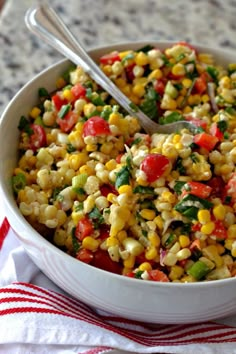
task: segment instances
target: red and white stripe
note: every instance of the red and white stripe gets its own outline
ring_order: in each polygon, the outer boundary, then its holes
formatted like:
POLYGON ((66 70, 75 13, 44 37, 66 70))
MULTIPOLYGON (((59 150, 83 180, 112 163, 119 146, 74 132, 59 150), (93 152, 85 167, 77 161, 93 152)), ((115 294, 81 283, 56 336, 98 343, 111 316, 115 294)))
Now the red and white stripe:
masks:
MULTIPOLYGON (((109 352, 113 348, 138 352, 159 352, 161 348, 167 352, 173 352, 173 350, 181 347, 188 348, 201 345, 205 348, 214 348, 216 353, 217 348, 221 350, 231 348, 236 342, 236 328, 228 325, 212 322, 182 325, 152 325, 111 315, 103 311, 95 311, 85 304, 77 300, 51 290, 48 290, 32 284, 20 282, 17 282, 10 285, 0 288, 0 328, 4 328, 5 325, 9 325, 12 329, 12 333, 7 332, 7 341, 12 343, 16 340, 21 340, 14 337, 14 324, 22 325, 30 323, 30 325, 40 323, 40 328, 46 331, 50 323, 52 330, 56 331, 59 326, 62 331, 69 331, 65 338, 69 338, 73 343, 67 343, 72 344, 78 340, 76 344, 90 346, 94 348, 85 352, 88 354, 96 354, 109 352), (85 336, 75 337, 71 333, 71 328, 78 328, 80 333, 86 334, 85 336)), ((10 228, 7 219, 5 218, 0 228, 0 252, 10 228)), ((4 343, 4 335, 0 332, 0 343, 4 343)), ((38 338, 31 338, 32 343, 37 343, 38 338)), ((63 345, 68 344, 63 341, 63 345)))

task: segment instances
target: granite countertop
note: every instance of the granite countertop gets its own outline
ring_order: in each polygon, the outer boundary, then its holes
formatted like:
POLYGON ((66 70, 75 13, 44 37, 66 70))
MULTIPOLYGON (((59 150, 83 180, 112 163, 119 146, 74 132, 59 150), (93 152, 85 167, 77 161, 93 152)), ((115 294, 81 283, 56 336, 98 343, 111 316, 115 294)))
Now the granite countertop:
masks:
MULTIPOLYGON (((174 0, 170 1, 162 0, 121 0, 117 1, 107 0, 68 0, 64 2, 57 0, 51 0, 50 4, 59 14, 72 31, 81 41, 87 49, 104 44, 110 44, 132 40, 184 40, 208 46, 219 47, 230 49, 236 49, 236 38, 235 34, 236 24, 236 0, 174 0)), ((24 22, 24 16, 26 9, 36 1, 26 0, 8 0, 0 16, 0 93, 0 112, 19 89, 38 72, 62 58, 58 53, 40 41, 26 29, 24 22)))

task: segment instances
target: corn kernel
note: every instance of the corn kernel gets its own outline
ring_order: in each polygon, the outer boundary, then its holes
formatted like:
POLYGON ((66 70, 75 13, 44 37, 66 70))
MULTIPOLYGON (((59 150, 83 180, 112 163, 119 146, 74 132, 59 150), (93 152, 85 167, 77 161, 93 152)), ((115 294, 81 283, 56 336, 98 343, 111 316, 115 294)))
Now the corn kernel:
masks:
POLYGON ((184 269, 181 267, 177 265, 175 265, 171 267, 171 270, 168 276, 169 276, 169 277, 172 281, 175 280, 180 279, 184 272, 184 269))
POLYGON ((120 242, 121 242, 125 239, 127 238, 127 232, 124 230, 122 230, 118 232, 116 236, 119 241, 120 242))
POLYGON ((234 241, 234 239, 226 239, 224 245, 224 246, 227 250, 231 250, 232 249, 232 245, 234 241))
POLYGON ((190 238, 186 235, 180 235, 179 237, 179 241, 181 248, 185 248, 189 246, 190 244, 190 238))
POLYGON ((95 144, 87 144, 86 147, 86 151, 91 152, 97 151, 97 145, 95 144))
POLYGON ((205 103, 209 102, 210 98, 208 94, 205 94, 201 96, 201 100, 204 104, 205 103))
POLYGON ((193 276, 189 275, 185 276, 180 279, 181 281, 181 282, 185 283, 196 282, 197 281, 193 276))
POLYGON ((207 224, 202 225, 201 230, 201 232, 207 235, 210 235, 213 231, 215 229, 215 225, 214 222, 210 221, 210 222, 205 223, 207 224))
POLYGON ((183 64, 179 63, 178 63, 173 66, 171 71, 173 75, 180 76, 185 75, 186 71, 185 73, 185 66, 183 64))
POLYGON ((218 253, 217 247, 214 245, 210 245, 202 249, 202 251, 203 255, 213 261, 216 265, 216 267, 218 267, 222 266, 223 262, 223 260, 218 253))
POLYGON ((129 185, 124 185, 120 186, 118 190, 119 194, 123 194, 123 193, 129 196, 131 196, 133 194, 132 189, 133 188, 129 185))
POLYGON ((120 88, 121 88, 125 87, 126 83, 126 81, 122 78, 118 78, 116 79, 115 80, 115 84, 120 88))
POLYGON ((148 209, 142 209, 140 212, 140 216, 147 220, 153 220, 155 218, 156 214, 154 210, 148 209))
POLYGON ((174 203, 176 200, 175 195, 173 194, 169 191, 165 191, 162 193, 162 197, 164 201, 166 201, 170 203, 174 203))
POLYGON ((148 182, 144 179, 141 177, 137 177, 136 182, 141 186, 148 186, 148 182))
POLYGON ((225 250, 225 247, 222 245, 218 243, 216 243, 217 250, 219 254, 220 255, 224 254, 225 250))
POLYGON ((59 77, 56 82, 56 87, 59 89, 63 88, 66 84, 66 81, 63 79, 65 78, 59 77))
POLYGON ((113 204, 117 202, 117 196, 116 195, 112 193, 108 193, 107 198, 107 199, 110 203, 114 203, 113 204))
POLYGON ((186 106, 185 108, 184 106, 183 112, 184 114, 191 113, 192 112, 192 108, 190 106, 186 106))
POLYGON ((190 257, 191 255, 191 250, 190 252, 189 248, 184 248, 182 249, 176 253, 177 258, 180 262, 180 260, 184 260, 190 257))
POLYGON ((229 239, 236 239, 236 224, 232 224, 234 225, 230 225, 227 231, 227 235, 229 239))
POLYGON ((85 237, 82 241, 82 247, 91 251, 93 251, 97 250, 97 249, 99 245, 99 241, 95 239, 91 236, 89 236, 85 237))
POLYGON ((112 68, 111 65, 106 65, 102 67, 103 72, 107 75, 109 76, 112 72, 112 68))
POLYGON ((111 236, 107 238, 106 241, 106 246, 109 247, 117 245, 119 245, 119 240, 115 237, 111 237, 111 236))
POLYGON ((217 220, 223 220, 225 219, 226 211, 225 207, 221 204, 217 205, 213 208, 213 214, 217 220))
POLYGON ((63 94, 62 94, 64 99, 68 100, 69 102, 73 100, 74 98, 74 96, 71 90, 69 89, 65 89, 64 91, 63 89, 63 94))
POLYGON ((72 211, 71 216, 72 219, 75 226, 77 225, 80 220, 84 217, 84 215, 83 211, 72 211))
POLYGON ((163 221, 160 215, 156 216, 153 220, 159 229, 162 230, 163 228, 163 221))
POLYGON ((148 234, 148 240, 150 241, 151 245, 157 247, 159 246, 161 241, 159 235, 154 231, 149 231, 148 234))
POLYGON ((138 53, 135 58, 135 60, 134 58, 136 64, 140 66, 143 66, 148 64, 149 62, 149 58, 145 53, 141 51, 142 52, 138 52, 138 53))
POLYGON ((125 268, 133 268, 135 263, 135 259, 136 257, 132 255, 131 255, 125 260, 124 260, 123 264, 125 268))
POLYGON ((38 107, 35 107, 31 110, 30 115, 31 117, 35 119, 36 118, 40 115, 41 111, 38 107))
POLYGON ((84 165, 79 168, 79 173, 83 174, 87 174, 88 176, 93 175, 95 174, 95 170, 91 167, 87 165, 84 165))
POLYGON ((149 80, 156 79, 157 79, 157 80, 162 78, 163 74, 161 70, 160 69, 156 69, 154 70, 149 74, 148 78, 149 80))
POLYGON ((192 84, 192 80, 187 78, 184 78, 182 81, 182 85, 186 88, 190 88, 192 84))
POLYGON ((139 97, 143 97, 145 93, 145 88, 144 86, 140 84, 137 84, 133 87, 132 92, 139 97))
POLYGON ((114 170, 117 166, 117 163, 115 159, 112 159, 108 161, 105 165, 106 169, 110 171, 114 170))
POLYGON ((139 265, 139 270, 144 271, 148 271, 152 270, 152 267, 150 263, 148 262, 144 262, 139 265))
POLYGON ((150 248, 146 250, 145 254, 145 258, 148 260, 152 260, 155 259, 158 254, 157 249, 153 246, 150 247, 150 248))
POLYGON ((210 212, 206 209, 202 209, 204 210, 199 210, 197 215, 198 219, 201 224, 205 224, 210 222, 211 218, 210 212))

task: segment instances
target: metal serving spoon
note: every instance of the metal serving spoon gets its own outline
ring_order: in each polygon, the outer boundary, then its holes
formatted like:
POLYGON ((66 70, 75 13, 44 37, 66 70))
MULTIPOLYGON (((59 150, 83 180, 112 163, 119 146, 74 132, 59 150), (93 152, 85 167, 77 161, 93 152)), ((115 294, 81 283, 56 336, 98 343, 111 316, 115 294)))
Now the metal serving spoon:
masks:
POLYGON ((31 7, 27 12, 25 16, 25 22, 28 28, 35 34, 74 63, 81 66, 87 74, 116 100, 119 105, 125 109, 130 115, 137 117, 142 127, 148 134, 159 133, 164 133, 169 134, 180 130, 184 128, 194 131, 197 127, 186 121, 179 121, 174 123, 162 125, 156 123, 147 116, 137 107, 134 108, 132 103, 117 87, 102 71, 96 63, 92 59, 78 41, 51 7, 46 4, 42 4, 31 7))

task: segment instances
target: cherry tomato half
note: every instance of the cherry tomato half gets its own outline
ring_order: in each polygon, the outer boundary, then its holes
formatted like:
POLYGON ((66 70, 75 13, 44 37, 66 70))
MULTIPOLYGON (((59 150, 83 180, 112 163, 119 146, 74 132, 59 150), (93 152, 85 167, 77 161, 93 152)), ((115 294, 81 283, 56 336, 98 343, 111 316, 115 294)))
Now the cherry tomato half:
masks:
POLYGON ((30 127, 33 131, 33 132, 30 136, 30 143, 29 141, 30 149, 32 149, 34 151, 44 146, 46 146, 46 142, 47 142, 45 129, 40 125, 35 124, 31 124, 30 127))
POLYGON ((70 132, 74 125, 77 123, 78 119, 78 114, 72 111, 69 111, 64 118, 57 118, 57 122, 59 125, 61 130, 66 133, 70 132))
POLYGON ((195 143, 201 147, 204 148, 209 151, 213 150, 213 149, 219 140, 218 138, 209 134, 202 132, 204 133, 197 134, 195 135, 193 140, 194 142, 195 143))
POLYGON ((106 135, 110 135, 111 133, 110 128, 108 122, 99 116, 94 116, 90 118, 84 123, 83 130, 83 135, 84 137, 89 136, 106 135))
POLYGON ((119 263, 112 260, 107 252, 108 251, 98 250, 94 253, 94 256, 92 261, 90 264, 96 267, 113 273, 120 274, 121 274, 122 270, 122 266, 119 263))
POLYGON ((148 182, 151 183, 155 181, 162 176, 168 167, 169 167, 170 163, 169 159, 165 156, 161 154, 148 154, 141 163, 140 168, 146 175, 147 179, 148 182))
POLYGON ((92 234, 94 230, 94 228, 92 222, 88 217, 84 217, 83 219, 79 220, 79 221, 76 227, 75 231, 75 235, 78 240, 81 241, 86 237, 92 234))
POLYGON ((114 51, 114 52, 107 54, 103 55, 100 59, 100 63, 104 65, 111 65, 115 62, 117 61, 121 61, 121 59, 119 55, 119 52, 118 51, 114 51))

